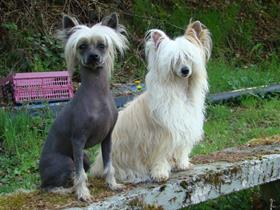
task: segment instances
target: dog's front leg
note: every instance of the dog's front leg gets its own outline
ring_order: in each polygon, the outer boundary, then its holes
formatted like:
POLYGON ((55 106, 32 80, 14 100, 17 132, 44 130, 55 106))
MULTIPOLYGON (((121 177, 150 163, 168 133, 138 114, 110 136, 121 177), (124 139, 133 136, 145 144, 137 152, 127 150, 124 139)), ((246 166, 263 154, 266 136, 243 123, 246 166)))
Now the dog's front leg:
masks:
POLYGON ((80 200, 89 202, 90 200, 91 202, 91 197, 89 189, 87 187, 87 176, 84 169, 83 164, 83 149, 85 145, 86 139, 85 137, 80 137, 82 138, 77 138, 73 139, 72 143, 73 147, 73 153, 75 168, 74 187, 76 192, 77 198, 80 200))
POLYGON ((156 159, 152 165, 151 170, 151 177, 154 181, 158 182, 162 182, 168 180, 171 169, 170 165, 166 158, 162 157, 163 158, 156 159))
POLYGON ((151 170, 150 168, 151 178, 154 180, 152 181, 160 182, 165 181, 169 179, 169 175, 171 170, 171 167, 168 161, 167 156, 169 148, 169 147, 163 145, 159 145, 158 148, 155 148, 151 157, 151 170))
POLYGON ((101 144, 102 154, 103 161, 104 171, 105 178, 109 188, 113 190, 120 190, 124 188, 125 187, 121 184, 118 184, 115 179, 114 173, 114 169, 112 165, 112 147, 111 132, 110 132, 101 144))
POLYGON ((175 171, 179 171, 186 170, 192 167, 192 165, 189 161, 189 156, 192 147, 188 145, 183 145, 181 146, 176 148, 174 153, 173 156, 174 163, 173 164, 172 170, 175 171))

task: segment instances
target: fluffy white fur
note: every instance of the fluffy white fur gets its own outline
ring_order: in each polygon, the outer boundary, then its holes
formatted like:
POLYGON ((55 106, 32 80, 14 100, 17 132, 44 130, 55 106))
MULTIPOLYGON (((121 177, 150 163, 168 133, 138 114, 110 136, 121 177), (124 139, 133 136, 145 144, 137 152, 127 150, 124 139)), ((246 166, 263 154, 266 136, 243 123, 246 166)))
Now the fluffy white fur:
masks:
MULTIPOLYGON (((108 46, 107 55, 104 60, 104 63, 110 67, 108 68, 112 71, 114 63, 113 63, 116 52, 118 50, 122 56, 127 47, 128 42, 125 35, 122 33, 126 33, 125 29, 122 25, 118 31, 114 30, 107 26, 101 24, 103 23, 99 23, 91 27, 84 25, 77 25, 71 29, 68 33, 71 35, 65 44, 65 57, 68 70, 71 76, 72 75, 78 62, 77 53, 78 46, 83 42, 91 43, 95 43, 99 41, 102 41, 108 46)), ((58 34, 62 40, 66 38, 58 34)), ((112 74, 109 72, 109 76, 112 74)))
MULTIPOLYGON (((188 26, 184 35, 173 40, 168 37, 164 32, 156 29, 149 31, 146 36, 146 44, 145 49, 148 66, 148 73, 146 77, 146 84, 147 90, 141 95, 131 102, 121 111, 112 135, 113 141, 113 151, 112 155, 116 178, 121 181, 134 183, 152 180, 157 181, 163 181, 169 178, 171 170, 185 170, 190 166, 189 159, 189 155, 195 143, 202 139, 203 135, 203 129, 205 104, 205 96, 208 90, 206 63, 210 56, 212 44, 209 32, 198 20, 188 26), (180 71, 182 66, 187 66, 191 74, 187 77, 183 77, 180 71)), ((99 153, 93 166, 91 171, 94 176, 103 176, 103 167, 101 154, 99 153)))
POLYGON ((82 170, 82 172, 79 177, 75 177, 74 180, 74 188, 76 192, 77 197, 79 200, 81 199, 85 201, 90 201, 91 199, 90 191, 89 190, 87 186, 87 176, 84 170, 82 170))

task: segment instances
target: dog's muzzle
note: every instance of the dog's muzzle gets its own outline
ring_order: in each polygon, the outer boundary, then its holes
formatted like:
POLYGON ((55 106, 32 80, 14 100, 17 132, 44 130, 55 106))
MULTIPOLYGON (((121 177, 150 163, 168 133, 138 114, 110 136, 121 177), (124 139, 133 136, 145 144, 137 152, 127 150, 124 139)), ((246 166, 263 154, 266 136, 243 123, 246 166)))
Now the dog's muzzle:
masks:
POLYGON ((95 65, 99 63, 100 63, 100 56, 97 54, 91 54, 87 57, 86 61, 86 65, 95 65))
POLYGON ((185 77, 189 76, 190 72, 189 68, 185 66, 186 67, 182 67, 181 70, 181 74, 184 78, 185 77))

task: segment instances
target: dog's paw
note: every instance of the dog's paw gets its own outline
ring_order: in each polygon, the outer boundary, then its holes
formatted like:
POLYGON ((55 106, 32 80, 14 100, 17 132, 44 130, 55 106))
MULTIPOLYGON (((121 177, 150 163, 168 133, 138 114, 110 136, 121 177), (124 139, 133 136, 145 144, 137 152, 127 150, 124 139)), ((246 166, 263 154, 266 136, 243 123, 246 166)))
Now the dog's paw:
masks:
POLYGON ((108 184, 108 186, 111 190, 116 191, 120 191, 124 189, 125 187, 125 185, 117 183, 113 184, 108 184))
POLYGON ((91 202, 92 198, 92 195, 91 197, 90 192, 88 188, 86 187, 80 187, 82 188, 77 188, 76 191, 76 193, 78 200, 85 202, 91 202))
POLYGON ((156 167, 152 169, 151 174, 151 179, 152 177, 153 181, 158 182, 163 182, 168 180, 169 178, 169 170, 165 169, 162 167, 156 167))
POLYGON ((169 174, 153 174, 152 176, 152 180, 156 182, 164 182, 168 180, 169 178, 169 174))
POLYGON ((175 164, 175 168, 172 170, 177 171, 182 171, 192 168, 193 164, 192 164, 188 161, 183 161, 185 162, 181 161, 180 162, 175 164))

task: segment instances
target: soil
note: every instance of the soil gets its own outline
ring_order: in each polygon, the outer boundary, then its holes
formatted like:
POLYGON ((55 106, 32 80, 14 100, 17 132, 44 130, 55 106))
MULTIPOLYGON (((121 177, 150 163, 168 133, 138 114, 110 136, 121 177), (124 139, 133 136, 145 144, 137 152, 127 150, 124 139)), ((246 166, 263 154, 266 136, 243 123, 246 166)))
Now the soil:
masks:
MULTIPOLYGON (((83 202, 77 200, 74 194, 59 194, 43 192, 36 190, 35 191, 29 192, 20 191, 3 196, 0 196, 0 210, 5 209, 16 210, 20 209, 22 210, 41 209, 39 210, 46 209, 60 209, 74 207, 84 207, 89 205, 89 203, 83 202)), ((112 196, 117 193, 108 189, 103 179, 89 178, 89 188, 91 192, 92 198, 92 202, 97 202, 105 198, 105 197, 112 196)), ((125 192, 131 189, 134 185, 126 185, 125 192)))
POLYGON ((204 164, 216 162, 218 161, 233 162, 241 161, 247 159, 257 158, 262 155, 276 153, 280 153, 280 151, 275 151, 274 146, 276 144, 280 145, 280 135, 276 135, 274 136, 255 139, 250 140, 246 145, 241 145, 243 146, 232 148, 228 148, 222 151, 217 152, 207 155, 199 155, 192 158, 191 162, 194 164, 204 164))

